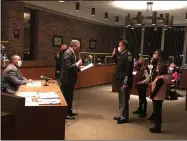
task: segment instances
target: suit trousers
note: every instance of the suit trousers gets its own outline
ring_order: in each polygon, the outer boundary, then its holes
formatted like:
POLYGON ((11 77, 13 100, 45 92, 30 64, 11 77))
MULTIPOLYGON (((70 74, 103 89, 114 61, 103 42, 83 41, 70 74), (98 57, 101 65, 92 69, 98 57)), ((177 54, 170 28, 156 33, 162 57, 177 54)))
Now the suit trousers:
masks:
POLYGON ((122 87, 120 92, 118 92, 119 104, 120 118, 123 119, 128 120, 129 118, 129 105, 130 93, 130 89, 128 88, 124 88, 122 87))
POLYGON ((63 84, 62 83, 62 88, 63 94, 68 105, 68 114, 71 114, 72 113, 72 109, 71 111, 72 107, 73 99, 73 94, 75 85, 63 84))

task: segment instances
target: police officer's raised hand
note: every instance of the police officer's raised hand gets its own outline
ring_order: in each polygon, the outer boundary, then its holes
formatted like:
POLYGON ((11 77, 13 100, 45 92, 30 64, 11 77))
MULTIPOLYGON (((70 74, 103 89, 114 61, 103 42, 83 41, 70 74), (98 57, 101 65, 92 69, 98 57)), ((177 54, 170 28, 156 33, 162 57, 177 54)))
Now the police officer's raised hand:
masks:
POLYGON ((113 51, 112 55, 113 57, 116 53, 116 48, 114 48, 113 51))

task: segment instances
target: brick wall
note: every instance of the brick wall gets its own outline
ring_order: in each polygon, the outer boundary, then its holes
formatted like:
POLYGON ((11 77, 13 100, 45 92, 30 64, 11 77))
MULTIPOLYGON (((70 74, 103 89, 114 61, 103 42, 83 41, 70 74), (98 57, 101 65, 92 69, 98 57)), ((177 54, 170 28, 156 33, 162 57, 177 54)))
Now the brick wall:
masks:
POLYGON ((23 3, 17 2, 2 2, 2 31, 1 36, 2 34, 2 40, 6 40, 10 41, 8 43, 7 49, 8 55, 17 54, 21 56, 22 58, 23 54, 23 44, 24 34, 23 36, 24 30, 24 17, 23 15, 24 11, 24 7, 23 3), (14 30, 17 29, 19 30, 19 39, 15 38, 14 37, 14 30))
MULTIPOLYGON (((37 59, 41 60, 46 59, 53 59, 56 54, 60 49, 52 46, 52 41, 53 35, 63 36, 63 42, 68 45, 73 38, 80 38, 82 41, 81 47, 81 51, 92 52, 111 52, 111 46, 113 47, 119 39, 120 35, 119 28, 112 27, 91 23, 80 20, 75 19, 60 15, 44 11, 37 10, 37 21, 38 19, 37 25, 38 27, 37 36, 37 59), (89 49, 89 45, 90 39, 98 40, 97 41, 96 49, 89 49)), ((2 2, 3 7, 2 11, 4 19, 2 32, 2 36, 4 40, 8 40, 9 42, 7 49, 8 49, 8 54, 17 54, 23 57, 23 48, 24 38, 23 34, 24 24, 24 20, 23 16, 24 10, 24 4, 19 2, 2 2), (20 29, 20 39, 14 39, 13 34, 13 29, 20 29)))

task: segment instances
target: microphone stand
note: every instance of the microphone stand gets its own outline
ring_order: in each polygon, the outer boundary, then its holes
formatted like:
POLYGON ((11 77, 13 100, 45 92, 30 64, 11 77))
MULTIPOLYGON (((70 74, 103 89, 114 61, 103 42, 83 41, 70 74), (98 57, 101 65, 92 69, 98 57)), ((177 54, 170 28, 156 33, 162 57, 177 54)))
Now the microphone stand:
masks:
POLYGON ((46 79, 45 80, 45 84, 42 86, 49 86, 47 82, 50 80, 46 79))

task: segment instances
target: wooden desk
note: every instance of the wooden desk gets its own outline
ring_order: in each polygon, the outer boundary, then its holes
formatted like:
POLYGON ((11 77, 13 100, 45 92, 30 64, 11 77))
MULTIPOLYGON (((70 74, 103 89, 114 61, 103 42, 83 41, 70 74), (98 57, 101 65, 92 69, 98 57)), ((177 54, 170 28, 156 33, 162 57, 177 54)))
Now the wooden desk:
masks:
POLYGON ((15 126, 15 139, 22 140, 20 139, 29 140, 61 140, 65 139, 65 117, 67 114, 67 104, 64 98, 56 81, 54 80, 53 79, 53 83, 49 83, 48 82, 49 86, 43 86, 44 82, 43 80, 42 83, 42 87, 29 87, 25 85, 21 86, 16 94, 17 95, 19 96, 19 92, 57 92, 60 98, 61 104, 54 105, 50 105, 30 106, 25 106, 24 110, 21 113, 16 119, 15 126))

